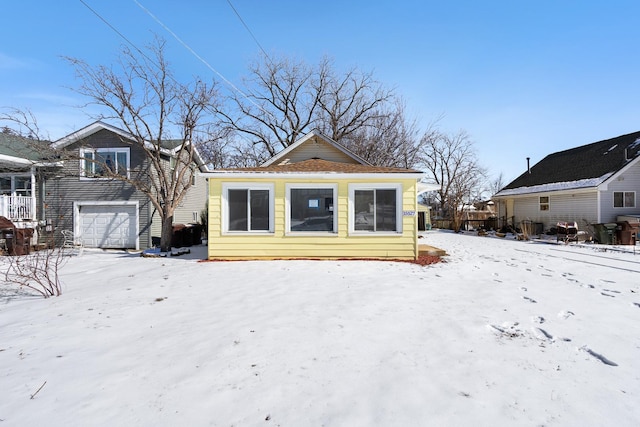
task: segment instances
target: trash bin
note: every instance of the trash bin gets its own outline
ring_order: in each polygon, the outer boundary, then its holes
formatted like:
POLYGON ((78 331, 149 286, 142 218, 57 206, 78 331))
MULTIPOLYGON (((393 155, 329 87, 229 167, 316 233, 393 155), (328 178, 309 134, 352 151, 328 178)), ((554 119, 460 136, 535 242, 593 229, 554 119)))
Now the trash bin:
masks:
POLYGON ((197 223, 191 223, 188 228, 189 228, 191 236, 191 241, 192 245, 201 245, 202 243, 202 233, 203 227, 201 224, 197 223))
POLYGON ((184 245, 184 231, 186 227, 184 224, 174 224, 172 228, 172 241, 171 243, 173 247, 177 247, 177 248, 185 246, 184 245))
POLYGON ((184 226, 183 231, 183 241, 182 243, 184 247, 189 247, 193 245, 194 231, 192 224, 188 224, 184 226))
POLYGON ((15 228, 5 228, 0 231, 4 240, 5 238, 5 244, 9 255, 26 255, 30 253, 31 239, 33 235, 33 229, 27 228, 23 229, 15 228))
POLYGON ((618 243, 622 245, 635 245, 637 236, 638 227, 632 224, 627 221, 616 222, 618 223, 616 229, 617 233, 618 243))
POLYGON ((615 223, 602 223, 600 224, 594 224, 594 238, 598 243, 610 245, 615 244, 615 235, 617 224, 615 223))

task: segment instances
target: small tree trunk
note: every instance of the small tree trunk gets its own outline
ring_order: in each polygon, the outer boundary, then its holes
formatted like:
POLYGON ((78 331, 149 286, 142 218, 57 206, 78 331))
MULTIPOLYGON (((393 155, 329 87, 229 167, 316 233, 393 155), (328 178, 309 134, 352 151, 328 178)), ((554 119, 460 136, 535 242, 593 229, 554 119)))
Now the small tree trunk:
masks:
POLYGON ((173 215, 169 216, 166 216, 162 222, 162 226, 160 246, 161 251, 166 252, 170 252, 172 247, 173 225, 173 215))

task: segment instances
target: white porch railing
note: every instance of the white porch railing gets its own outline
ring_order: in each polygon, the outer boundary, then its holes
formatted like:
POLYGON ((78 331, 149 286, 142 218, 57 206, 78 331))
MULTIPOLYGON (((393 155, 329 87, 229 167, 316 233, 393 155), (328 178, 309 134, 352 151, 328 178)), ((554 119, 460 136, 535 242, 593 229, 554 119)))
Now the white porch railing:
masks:
POLYGON ((17 196, 12 196, 2 195, 0 198, 0 215, 5 217, 12 221, 15 221, 28 219, 35 220, 35 210, 34 212, 35 201, 33 197, 17 196))

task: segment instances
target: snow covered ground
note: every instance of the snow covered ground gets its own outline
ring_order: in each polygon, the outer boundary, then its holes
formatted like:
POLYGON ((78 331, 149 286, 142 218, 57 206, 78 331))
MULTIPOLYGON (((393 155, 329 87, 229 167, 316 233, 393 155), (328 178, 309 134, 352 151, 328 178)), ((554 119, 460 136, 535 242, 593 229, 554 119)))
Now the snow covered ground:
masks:
POLYGON ((173 258, 143 258, 136 254, 85 250, 81 257, 72 257, 63 269, 64 295, 48 299, 18 294, 0 285, 0 426, 487 426, 637 426, 640 421, 640 255, 585 246, 545 244, 431 231, 420 241, 447 250, 447 262, 423 267, 409 263, 362 261, 293 261, 197 262, 205 248, 193 248, 192 254, 173 258))

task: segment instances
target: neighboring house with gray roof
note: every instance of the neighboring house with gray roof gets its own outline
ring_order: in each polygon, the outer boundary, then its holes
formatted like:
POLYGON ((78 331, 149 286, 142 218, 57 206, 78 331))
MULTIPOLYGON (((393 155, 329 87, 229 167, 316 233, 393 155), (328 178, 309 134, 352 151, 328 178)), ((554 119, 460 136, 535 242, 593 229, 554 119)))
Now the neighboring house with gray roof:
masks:
MULTIPOLYGON (((114 126, 97 121, 53 143, 54 148, 71 152, 70 160, 65 161, 64 170, 47 184, 47 214, 54 222, 56 228, 72 230, 86 247, 142 249, 150 247, 159 240, 161 233, 161 223, 159 215, 147 196, 132 185, 124 181, 101 177, 100 165, 106 163, 123 175, 142 174, 149 168, 149 160, 141 146, 134 142, 134 136, 114 126), (107 159, 99 164, 97 159, 107 159)), ((174 224, 185 224, 198 222, 207 200, 207 188, 206 181, 198 172, 186 197, 174 215, 174 224)), ((161 161, 165 163, 167 171, 172 171, 176 152, 180 147, 180 142, 170 140, 163 143, 160 149, 161 161)), ((207 167, 196 153, 194 167, 201 172, 207 172, 207 167)))
POLYGON ((640 131, 550 154, 499 191, 492 199, 498 204, 498 215, 505 221, 517 227, 524 221, 542 223, 545 230, 555 226, 560 221, 575 221, 581 229, 590 224, 616 222, 618 216, 631 216, 640 215, 638 196, 640 189, 640 131))
POLYGON ((6 217, 19 228, 36 228, 39 221, 44 219, 44 195, 46 178, 60 169, 61 163, 48 155, 47 144, 37 140, 23 137, 9 132, 1 132, 0 137, 0 216, 6 217))

